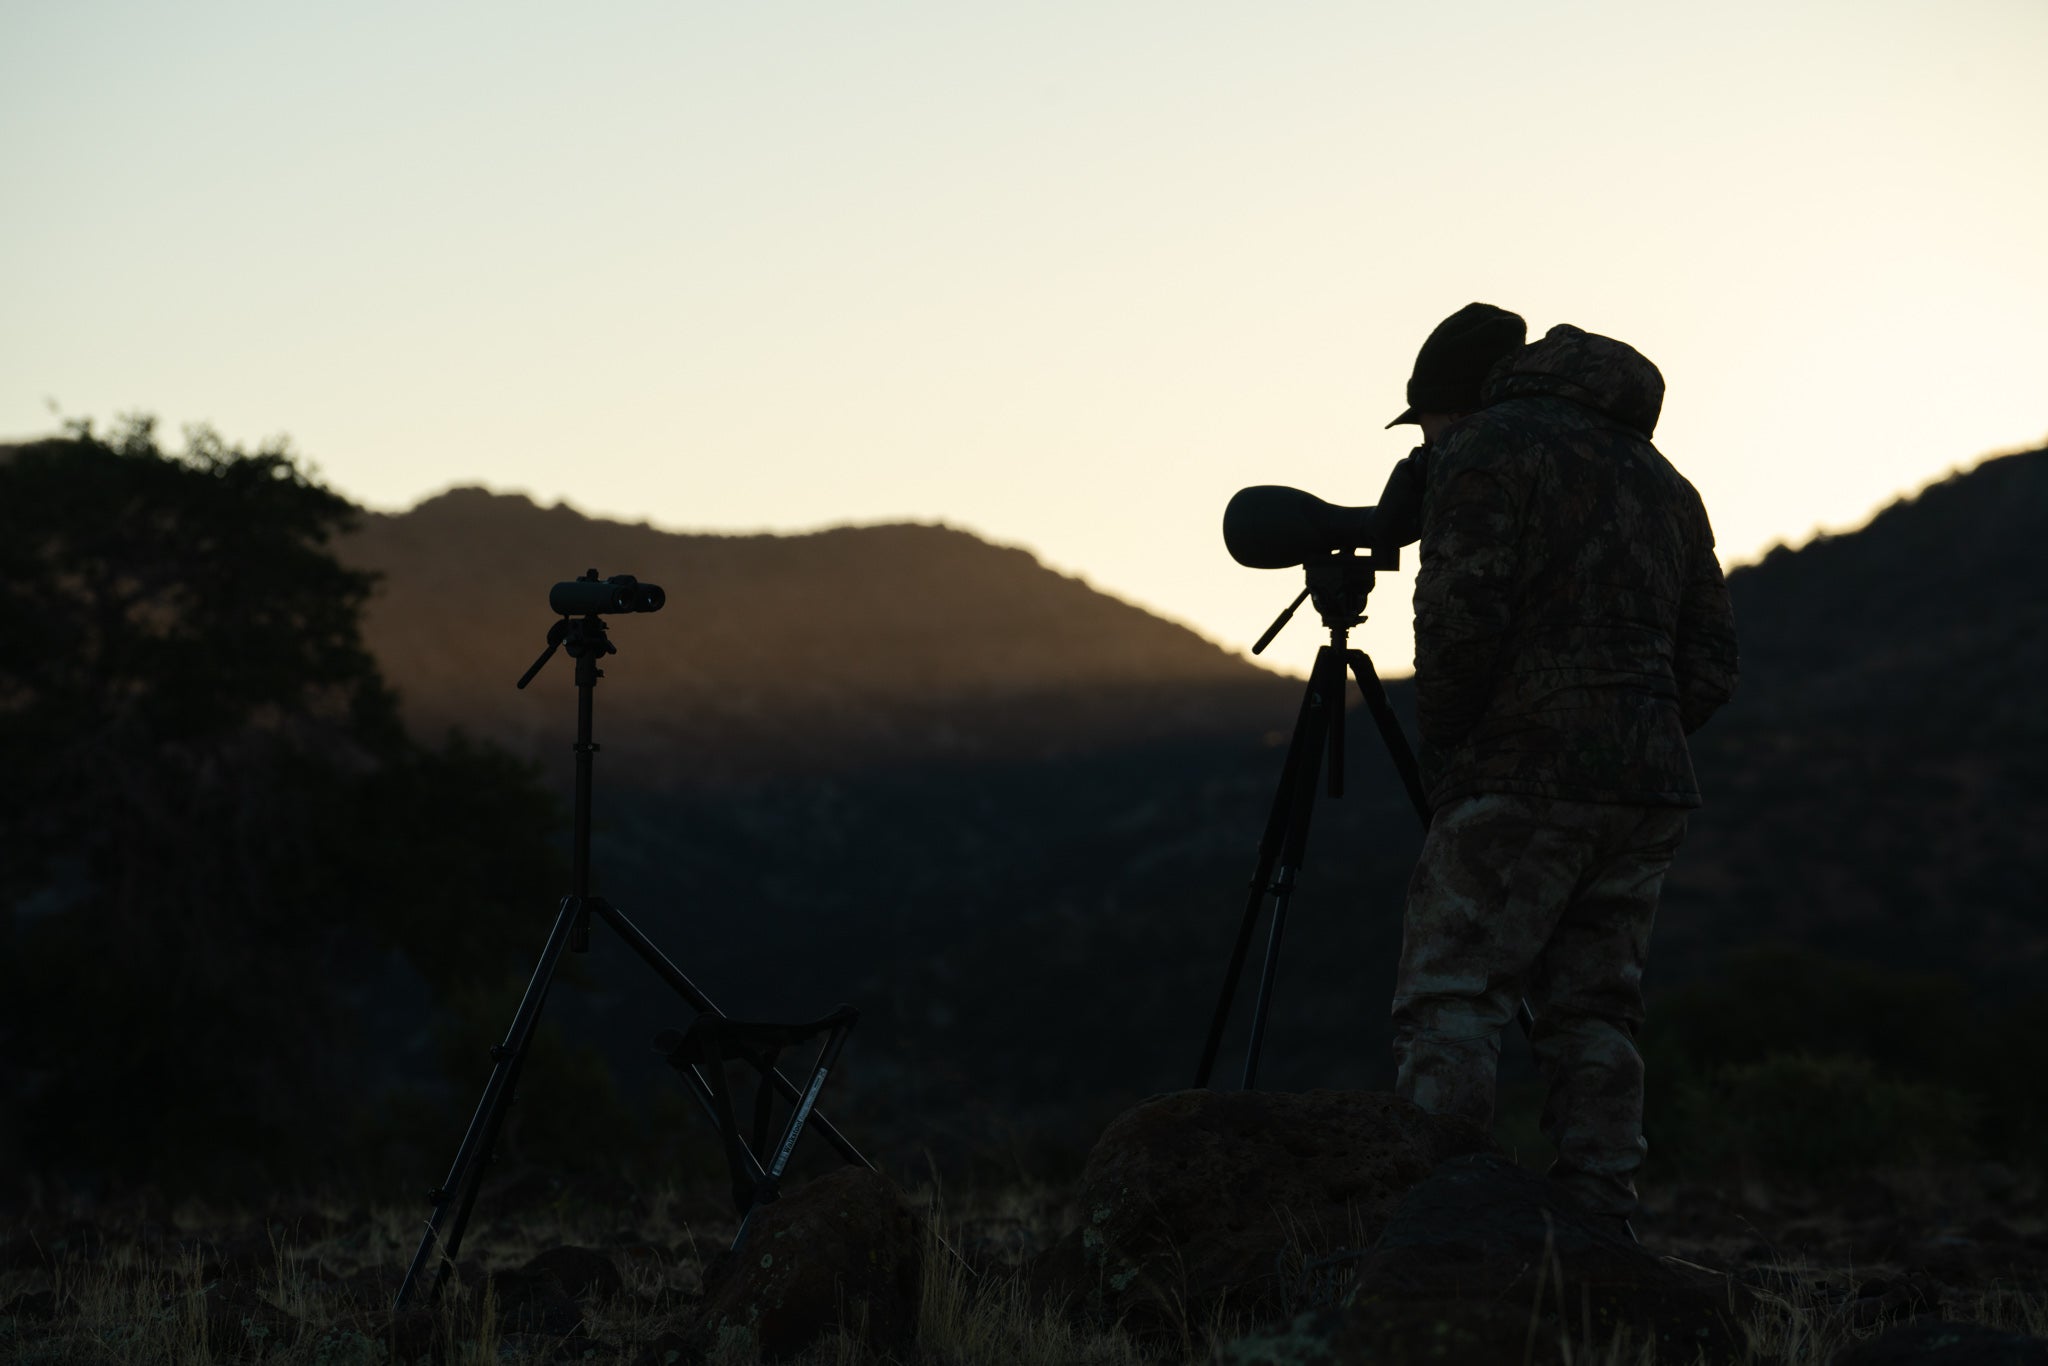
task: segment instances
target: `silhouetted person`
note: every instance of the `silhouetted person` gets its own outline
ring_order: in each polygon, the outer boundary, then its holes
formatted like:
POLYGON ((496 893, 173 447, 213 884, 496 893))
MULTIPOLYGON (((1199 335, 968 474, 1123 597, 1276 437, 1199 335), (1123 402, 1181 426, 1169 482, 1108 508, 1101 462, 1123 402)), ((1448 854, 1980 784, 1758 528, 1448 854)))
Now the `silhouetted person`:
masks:
POLYGON ((1520 317, 1477 303, 1446 320, 1421 348, 1401 422, 1420 424, 1426 443, 1408 463, 1422 472, 1420 568, 1415 589, 1417 705, 1432 822, 1409 891, 1393 1013, 1398 1092, 1428 1110, 1492 1124, 1500 1033, 1524 996, 1536 1015, 1532 1043, 1549 1085, 1541 1123, 1560 1154, 1551 1173, 1589 1211, 1624 1221, 1636 1206, 1635 1176, 1647 1146, 1642 1134, 1643 1065, 1633 1040, 1644 1014, 1640 987, 1658 894, 1699 794, 1685 739, 1733 695, 1737 666, 1734 624, 1708 518, 1697 494, 1650 443, 1664 391, 1658 369, 1626 344, 1564 324, 1524 347, 1520 317))

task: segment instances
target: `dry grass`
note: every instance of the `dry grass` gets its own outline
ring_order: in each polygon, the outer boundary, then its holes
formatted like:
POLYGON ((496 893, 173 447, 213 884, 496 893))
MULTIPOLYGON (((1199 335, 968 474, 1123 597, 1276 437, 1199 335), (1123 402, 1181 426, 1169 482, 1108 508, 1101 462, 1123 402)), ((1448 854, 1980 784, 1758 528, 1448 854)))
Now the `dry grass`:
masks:
MULTIPOLYGON (((410 1252, 417 1224, 413 1211, 346 1212, 330 1207, 307 1236, 296 1236, 287 1221, 270 1221, 265 1238, 178 1239, 135 1234, 56 1255, 49 1266, 0 1272, 0 1360, 22 1363, 117 1363, 136 1366, 209 1366, 216 1362, 259 1361, 289 1366, 389 1366, 390 1288, 410 1252)), ((1023 1272, 1029 1256, 1051 1244, 1062 1209, 1057 1193, 1020 1186, 942 1207, 934 1189, 919 1196, 933 1213, 915 1346, 900 1357, 877 1354, 850 1329, 816 1345, 802 1360, 814 1366, 1157 1366, 1180 1361, 1277 1360, 1228 1350, 1241 1325, 1220 1322, 1192 1326, 1175 1344, 1138 1343, 1116 1325, 1095 1325, 1037 1299, 1023 1272)), ((478 1222, 468 1244, 480 1258, 413 1327, 415 1350, 449 1366, 552 1361, 635 1362, 653 1345, 676 1346, 697 1322, 701 1266, 731 1233, 700 1199, 669 1190, 643 1206, 632 1245, 614 1254, 625 1284, 621 1295, 585 1305, 584 1337, 552 1338, 512 1330, 479 1270, 516 1267, 544 1248, 566 1244, 607 1247, 618 1231, 615 1215, 553 1209, 478 1222)), ((1843 1345, 1881 1331, 1908 1311, 1874 1317, 1848 1294, 1872 1269, 1785 1259, 1753 1268, 1748 1279, 1761 1282, 1745 1332, 1744 1366, 1824 1362, 1843 1345)), ((1621 1336, 1598 1340, 1573 1326, 1554 1281, 1547 1279, 1531 1309, 1526 1359, 1584 1366, 1675 1366, 1679 1360, 1621 1336)), ((1949 1308, 1950 1317, 2048 1337, 2048 1286, 1996 1284, 1949 1308)), ((236 1231, 267 1228, 263 1219, 193 1207, 175 1212, 175 1227, 236 1231)), ((728 1333, 701 1358, 720 1366, 749 1366, 760 1358, 747 1335, 728 1333)))

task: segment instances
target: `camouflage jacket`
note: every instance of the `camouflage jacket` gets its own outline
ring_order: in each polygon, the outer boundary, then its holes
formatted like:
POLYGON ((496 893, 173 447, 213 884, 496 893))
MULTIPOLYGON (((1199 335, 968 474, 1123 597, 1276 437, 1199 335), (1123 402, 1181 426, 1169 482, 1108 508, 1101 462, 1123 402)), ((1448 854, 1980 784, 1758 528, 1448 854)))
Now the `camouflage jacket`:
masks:
POLYGON ((1427 461, 1419 574, 1415 584, 1416 684, 1424 771, 1432 806, 1475 793, 1500 792, 1651 806, 1697 806, 1700 798, 1685 738, 1734 693, 1737 660, 1733 618, 1708 519, 1696 491, 1650 443, 1664 392, 1662 377, 1648 360, 1621 342, 1562 325, 1498 364, 1487 379, 1483 408, 1446 431, 1427 461))

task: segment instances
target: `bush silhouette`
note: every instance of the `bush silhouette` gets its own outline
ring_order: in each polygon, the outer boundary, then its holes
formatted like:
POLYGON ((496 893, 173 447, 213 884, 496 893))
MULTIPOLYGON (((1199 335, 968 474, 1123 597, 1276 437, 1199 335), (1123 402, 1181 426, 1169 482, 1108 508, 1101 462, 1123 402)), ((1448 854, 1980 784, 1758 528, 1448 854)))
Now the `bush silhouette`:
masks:
POLYGON ((2041 1165, 2048 1160, 2048 1103, 2032 1080, 2048 1069, 2048 1002, 2033 998, 2007 1004, 1979 999, 1956 977, 1840 961, 1785 946, 1766 946, 1731 955, 1720 971, 1653 999, 1641 1043, 1647 1068, 1646 1125, 1654 1159, 1686 1168, 1728 1166, 1811 1175, 1869 1165, 1980 1154, 2041 1165))
POLYGON ((1710 1079, 1684 1083, 1675 1109, 1682 1156, 1708 1167, 1747 1173, 1817 1179, 1882 1165, 1954 1160, 1974 1153, 1975 1103, 1955 1090, 1883 1076, 1867 1058, 1791 1053, 1722 1068, 1710 1079))
POLYGON ((103 437, 87 425, 0 458, 0 631, 17 644, 0 663, 0 833, 11 856, 0 865, 0 894, 13 907, 0 982, 0 1160, 101 1178, 214 1183, 219 1190, 360 1156, 332 1151, 353 1110, 400 1079, 359 1044, 395 949, 438 995, 463 981, 500 982, 526 946, 499 932, 539 887, 562 885, 554 805, 528 768, 459 738, 431 748, 409 738, 357 627, 373 578, 338 564, 327 547, 356 509, 317 481, 283 442, 247 452, 200 428, 176 455, 162 450, 149 419, 130 419, 103 437))

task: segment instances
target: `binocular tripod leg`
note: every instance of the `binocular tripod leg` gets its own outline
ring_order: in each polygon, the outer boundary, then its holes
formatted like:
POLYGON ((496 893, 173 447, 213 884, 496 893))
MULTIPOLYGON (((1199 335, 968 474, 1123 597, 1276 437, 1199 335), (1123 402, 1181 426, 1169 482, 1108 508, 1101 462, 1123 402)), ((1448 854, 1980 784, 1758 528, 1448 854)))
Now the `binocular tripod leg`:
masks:
MULTIPOLYGON (((399 1289, 394 1307, 404 1309, 429 1258, 438 1255, 439 1263, 430 1291, 437 1293, 458 1252, 483 1174, 516 1091, 519 1074, 561 956, 593 916, 600 918, 685 1001, 702 1013, 723 1014, 626 916, 601 897, 565 896, 546 944, 503 1042, 492 1048, 493 1070, 445 1182, 429 1194, 434 1207, 427 1228, 399 1289)), ((761 1072, 762 1084, 799 1108, 803 1126, 818 1134, 849 1164, 872 1165, 815 1106, 816 1098, 772 1065, 761 1072)), ((690 1091, 716 1120, 709 1084, 691 1068, 690 1091)))
POLYGON ((433 1208, 424 1235, 397 1292, 396 1307, 403 1309, 428 1258, 439 1251, 440 1259, 431 1290, 437 1294, 447 1269, 458 1252, 482 1176, 514 1094, 530 1041, 559 961, 579 922, 587 913, 580 897, 564 897, 548 940, 503 1042, 491 1048, 492 1072, 444 1183, 429 1193, 433 1208), (442 1225, 453 1203, 453 1221, 444 1236, 442 1225))

